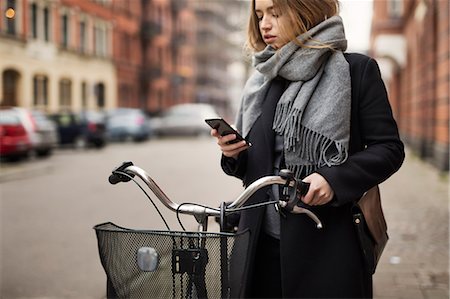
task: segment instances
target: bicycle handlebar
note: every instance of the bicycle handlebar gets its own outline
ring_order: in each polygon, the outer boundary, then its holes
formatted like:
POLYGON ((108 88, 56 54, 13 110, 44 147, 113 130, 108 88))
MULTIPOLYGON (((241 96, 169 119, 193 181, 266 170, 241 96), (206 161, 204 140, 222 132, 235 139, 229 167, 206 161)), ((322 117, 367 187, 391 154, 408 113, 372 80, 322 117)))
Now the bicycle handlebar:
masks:
POLYGON ((197 205, 189 204, 185 204, 181 205, 174 202, 168 198, 168 197, 153 180, 146 171, 136 166, 130 166, 125 169, 127 173, 136 175, 143 180, 152 191, 165 206, 171 210, 177 212, 187 214, 195 215, 200 214, 204 214, 210 216, 218 216, 220 213, 220 211, 209 208, 204 208, 197 205))
MULTIPOLYGON (((138 176, 151 190, 166 207, 175 212, 197 216, 197 215, 208 216, 220 216, 220 210, 201 206, 193 204, 178 204, 169 199, 169 198, 153 180, 147 172, 141 168, 134 165, 130 162, 124 162, 122 165, 113 170, 112 174, 109 178, 109 183, 114 184, 121 182, 131 181, 131 177, 138 176), (125 172, 128 176, 124 175, 125 172)), ((253 194, 260 189, 266 186, 276 184, 283 185, 287 185, 290 187, 295 187, 297 183, 292 177, 287 177, 283 174, 280 176, 269 176, 263 177, 257 180, 250 185, 241 193, 239 197, 226 207, 225 212, 228 213, 234 213, 238 208, 242 207, 253 194)), ((292 213, 304 213, 306 214, 315 221, 318 228, 322 228, 322 224, 318 217, 308 209, 300 206, 296 205, 290 208, 292 213)), ((280 206, 285 207, 289 204, 288 203, 280 200, 280 206)))

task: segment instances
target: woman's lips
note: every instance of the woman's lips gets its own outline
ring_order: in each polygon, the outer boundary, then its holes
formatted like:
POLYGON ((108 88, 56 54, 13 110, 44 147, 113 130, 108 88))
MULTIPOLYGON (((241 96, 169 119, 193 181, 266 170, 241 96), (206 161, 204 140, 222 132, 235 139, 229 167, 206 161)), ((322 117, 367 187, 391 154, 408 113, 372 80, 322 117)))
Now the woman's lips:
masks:
POLYGON ((268 35, 264 35, 264 41, 267 43, 271 43, 275 41, 276 37, 277 36, 268 35))

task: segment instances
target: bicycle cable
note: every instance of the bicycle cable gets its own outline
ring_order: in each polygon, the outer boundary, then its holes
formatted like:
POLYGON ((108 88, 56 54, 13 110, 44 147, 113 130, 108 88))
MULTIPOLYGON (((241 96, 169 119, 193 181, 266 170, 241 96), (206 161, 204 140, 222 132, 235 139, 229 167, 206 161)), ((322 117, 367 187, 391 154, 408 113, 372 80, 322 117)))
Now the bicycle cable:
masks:
MULTIPOLYGON (((232 213, 250 209, 257 208, 264 206, 266 206, 272 204, 276 204, 280 201, 270 201, 268 202, 260 203, 247 206, 238 208, 235 208, 230 210, 226 210, 227 212, 232 213)), ((179 205, 176 210, 176 216, 179 224, 183 231, 187 231, 186 230, 182 223, 180 218, 180 214, 179 210, 181 206, 186 205, 192 205, 201 207, 206 209, 206 208, 217 211, 221 210, 217 208, 212 208, 207 206, 195 203, 191 203, 187 202, 179 205)))
POLYGON ((159 209, 151 198, 142 186, 131 176, 127 173, 122 171, 114 171, 114 173, 118 173, 122 175, 124 175, 129 178, 137 185, 150 201, 154 207, 164 223, 168 231, 172 231, 169 226, 159 209))
MULTIPOLYGON (((131 176, 127 173, 122 171, 116 171, 113 173, 117 173, 127 177, 131 180, 137 185, 150 201, 164 223, 166 227, 169 231, 172 231, 169 226, 159 209, 151 198, 143 187, 139 183, 135 178, 131 176)), ((178 205, 176 210, 176 214, 177 220, 179 224, 183 231, 187 231, 186 230, 180 219, 180 208, 184 205, 192 205, 217 211, 221 211, 217 208, 212 208, 201 204, 185 202, 178 205)), ((226 211, 232 213, 241 211, 260 207, 278 203, 278 201, 270 201, 268 202, 260 203, 233 209, 226 211)))
POLYGON ((276 204, 280 201, 270 201, 266 202, 250 205, 238 208, 234 208, 229 210, 226 209, 226 212, 232 213, 241 211, 250 209, 257 208, 268 205, 272 204, 276 204))
POLYGON ((184 232, 185 231, 186 231, 185 227, 183 225, 179 216, 180 215, 180 211, 179 211, 181 206, 186 205, 192 205, 200 207, 207 209, 209 209, 214 210, 219 212, 220 210, 216 208, 212 208, 207 206, 195 203, 192 203, 186 202, 179 205, 176 210, 176 216, 180 226, 184 232))

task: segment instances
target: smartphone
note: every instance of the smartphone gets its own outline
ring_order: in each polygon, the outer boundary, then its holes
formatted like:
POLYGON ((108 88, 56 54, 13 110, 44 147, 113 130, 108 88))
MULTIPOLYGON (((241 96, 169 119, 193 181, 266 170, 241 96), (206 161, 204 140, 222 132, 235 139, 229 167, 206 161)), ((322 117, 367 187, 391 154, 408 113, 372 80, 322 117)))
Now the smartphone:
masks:
POLYGON ((229 135, 230 134, 235 134, 237 138, 229 142, 230 143, 236 143, 245 140, 248 145, 251 146, 251 143, 246 140, 246 139, 242 137, 242 135, 233 128, 224 119, 220 118, 215 118, 211 119, 205 119, 205 121, 211 128, 216 129, 221 136, 229 135))

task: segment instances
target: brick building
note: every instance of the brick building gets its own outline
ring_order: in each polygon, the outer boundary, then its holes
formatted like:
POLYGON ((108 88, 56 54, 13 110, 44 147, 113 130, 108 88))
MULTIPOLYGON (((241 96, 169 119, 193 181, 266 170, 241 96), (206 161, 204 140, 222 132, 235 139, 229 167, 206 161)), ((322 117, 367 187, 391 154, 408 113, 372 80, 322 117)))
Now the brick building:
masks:
POLYGON ((106 7, 107 0, 87 1, 64 0, 58 1, 34 0, 8 0, 0 2, 0 68, 0 104, 37 108, 51 112, 63 109, 79 110, 84 109, 102 109, 116 106, 116 79, 115 68, 112 58, 112 15, 106 7))
POLYGON ((217 106, 220 112, 228 112, 229 106, 231 77, 227 66, 234 60, 241 45, 232 42, 228 35, 239 29, 229 17, 232 13, 223 14, 224 10, 237 12, 242 5, 243 1, 193 0, 0 0, 0 74, 0 105, 14 105, 54 112, 63 109, 69 110, 96 109, 100 110, 118 107, 139 107, 151 113, 158 112, 174 104, 190 102, 206 102, 217 106))
POLYGON ((144 19, 142 29, 142 37, 144 53, 143 70, 141 78, 143 85, 143 95, 147 110, 151 112, 157 112, 177 103, 193 102, 195 63, 193 58, 194 36, 193 24, 195 21, 193 12, 189 7, 187 0, 154 0, 152 1, 144 1, 144 19))
POLYGON ((449 170, 449 141, 450 55, 450 9, 448 0, 387 0, 385 1, 374 1, 374 12, 372 24, 371 53, 379 62, 388 90, 392 106, 404 141, 422 158, 429 161, 441 170, 449 170))
POLYGON ((144 44, 147 69, 144 73, 144 81, 146 82, 147 110, 157 112, 177 103, 196 102, 213 104, 222 115, 231 114, 230 95, 232 76, 228 70, 229 65, 236 60, 236 51, 240 52, 243 45, 233 41, 229 36, 234 32, 240 31, 241 27, 236 25, 238 19, 229 16, 239 16, 246 5, 245 1, 199 0, 152 0, 147 3, 144 15, 144 44))
POLYGON ((146 107, 142 103, 142 87, 140 83, 143 57, 143 49, 141 43, 141 26, 144 12, 143 9, 144 1, 116 0, 109 0, 110 3, 105 3, 110 8, 111 21, 113 25, 112 36, 113 61, 115 65, 117 74, 117 106, 122 107, 146 107))

